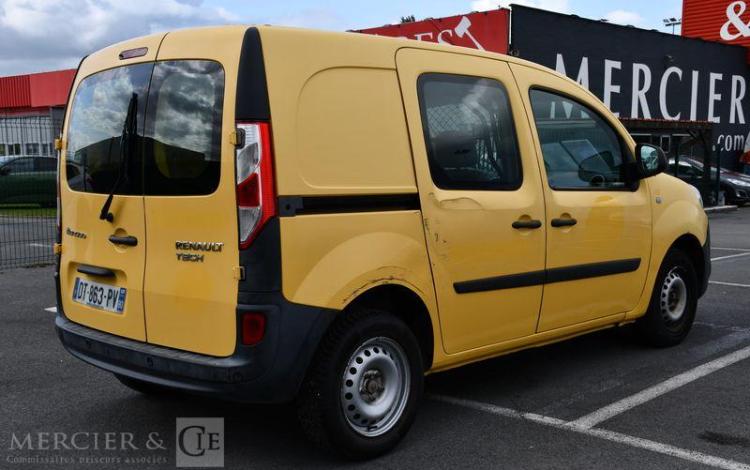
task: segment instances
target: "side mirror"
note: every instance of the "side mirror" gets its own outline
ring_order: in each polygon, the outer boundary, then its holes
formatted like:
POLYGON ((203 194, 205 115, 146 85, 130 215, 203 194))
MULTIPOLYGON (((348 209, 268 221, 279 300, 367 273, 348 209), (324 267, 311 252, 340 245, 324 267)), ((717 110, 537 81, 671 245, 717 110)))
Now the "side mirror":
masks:
POLYGON ((10 174, 11 171, 9 167, 5 166, 7 167, 1 167, 0 170, 0 176, 5 176, 9 174, 10 174))
POLYGON ((653 145, 641 143, 636 146, 636 174, 639 180, 654 176, 658 174, 666 171, 668 163, 664 151, 659 147, 653 145))

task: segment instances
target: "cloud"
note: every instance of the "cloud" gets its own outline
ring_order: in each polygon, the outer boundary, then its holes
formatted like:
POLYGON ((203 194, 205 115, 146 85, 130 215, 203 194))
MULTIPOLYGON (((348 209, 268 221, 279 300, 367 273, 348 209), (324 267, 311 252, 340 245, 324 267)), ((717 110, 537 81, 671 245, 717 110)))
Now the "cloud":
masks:
POLYGON ((513 0, 509 1, 487 0, 477 0, 471 2, 471 7, 472 11, 485 11, 495 9, 499 7, 507 7, 511 4, 515 4, 533 7, 563 13, 570 13, 571 10, 569 0, 513 0))
POLYGON ((644 23, 644 19, 642 16, 635 12, 624 10, 615 10, 606 14, 604 18, 612 23, 627 25, 638 25, 644 23))
POLYGON ((280 16, 268 19, 268 23, 285 26, 311 28, 329 30, 341 30, 345 29, 344 22, 341 17, 331 10, 325 9, 306 9, 301 11, 280 16))
POLYGON ((0 43, 0 75, 16 74, 63 68, 75 67, 81 57, 106 46, 126 39, 162 31, 201 25, 234 23, 241 19, 220 8, 204 6, 202 0, 55 0, 0 0, 0 29, 3 37, 0 43))

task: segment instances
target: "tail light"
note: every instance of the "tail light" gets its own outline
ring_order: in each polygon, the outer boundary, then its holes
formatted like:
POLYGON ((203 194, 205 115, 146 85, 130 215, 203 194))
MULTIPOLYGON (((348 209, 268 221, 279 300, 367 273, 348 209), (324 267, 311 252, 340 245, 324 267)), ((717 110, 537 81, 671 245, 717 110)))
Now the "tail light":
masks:
POLYGON ((242 344, 251 346, 259 343, 263 338, 265 334, 266 322, 266 318, 264 314, 259 312, 250 312, 242 315, 242 344))
POLYGON ((239 239, 240 249, 247 249, 269 219, 276 215, 276 207, 270 134, 270 128, 268 123, 239 123, 237 127, 238 135, 245 137, 238 139, 238 147, 236 155, 236 188, 238 212, 239 239))

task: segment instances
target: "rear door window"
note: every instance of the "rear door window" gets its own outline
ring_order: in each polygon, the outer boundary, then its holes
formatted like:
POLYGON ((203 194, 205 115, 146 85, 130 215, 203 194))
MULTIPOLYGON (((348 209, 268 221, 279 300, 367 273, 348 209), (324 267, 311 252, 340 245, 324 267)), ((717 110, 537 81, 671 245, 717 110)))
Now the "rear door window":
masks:
POLYGON ((129 65, 97 73, 83 80, 78 87, 73 103, 66 156, 67 180, 72 190, 108 194, 114 185, 121 167, 120 142, 130 100, 135 96, 137 101, 137 129, 134 148, 125 171, 125 177, 116 194, 137 195, 205 195, 216 191, 220 177, 221 132, 224 90, 224 71, 218 62, 202 60, 181 60, 129 65))
MULTIPOLYGON (((115 183, 120 167, 120 141, 130 100, 135 96, 137 100, 137 135, 142 136, 145 108, 149 81, 153 67, 152 62, 121 67, 100 72, 83 80, 78 87, 75 95, 69 128, 66 160, 81 170, 76 174, 68 173, 67 178, 70 188, 77 191, 97 193, 109 193, 115 183)), ((133 195, 142 194, 140 152, 136 151, 131 155, 129 168, 125 168, 126 176, 116 193, 133 195)))
POLYGON ((144 173, 146 195, 205 195, 216 191, 220 177, 221 133, 224 89, 224 71, 218 62, 200 60, 158 61, 154 68, 149 97, 145 136, 146 155, 144 173))

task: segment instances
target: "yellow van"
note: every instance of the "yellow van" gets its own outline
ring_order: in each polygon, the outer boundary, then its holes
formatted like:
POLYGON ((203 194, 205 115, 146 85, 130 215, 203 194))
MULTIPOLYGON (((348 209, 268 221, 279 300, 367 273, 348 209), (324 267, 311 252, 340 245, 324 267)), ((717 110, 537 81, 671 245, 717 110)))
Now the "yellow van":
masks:
POLYGON ((617 118, 587 90, 546 68, 509 57, 461 48, 355 34, 328 33, 272 27, 231 26, 156 34, 108 47, 85 58, 77 71, 60 143, 57 331, 63 344, 76 357, 112 373, 125 385, 145 393, 178 390, 248 402, 297 402, 301 425, 314 440, 355 458, 373 457, 393 447, 413 423, 425 374, 627 323, 648 343, 659 346, 677 345, 687 334, 710 273, 708 222, 696 189, 664 173, 665 155, 656 146, 636 145, 617 118))

